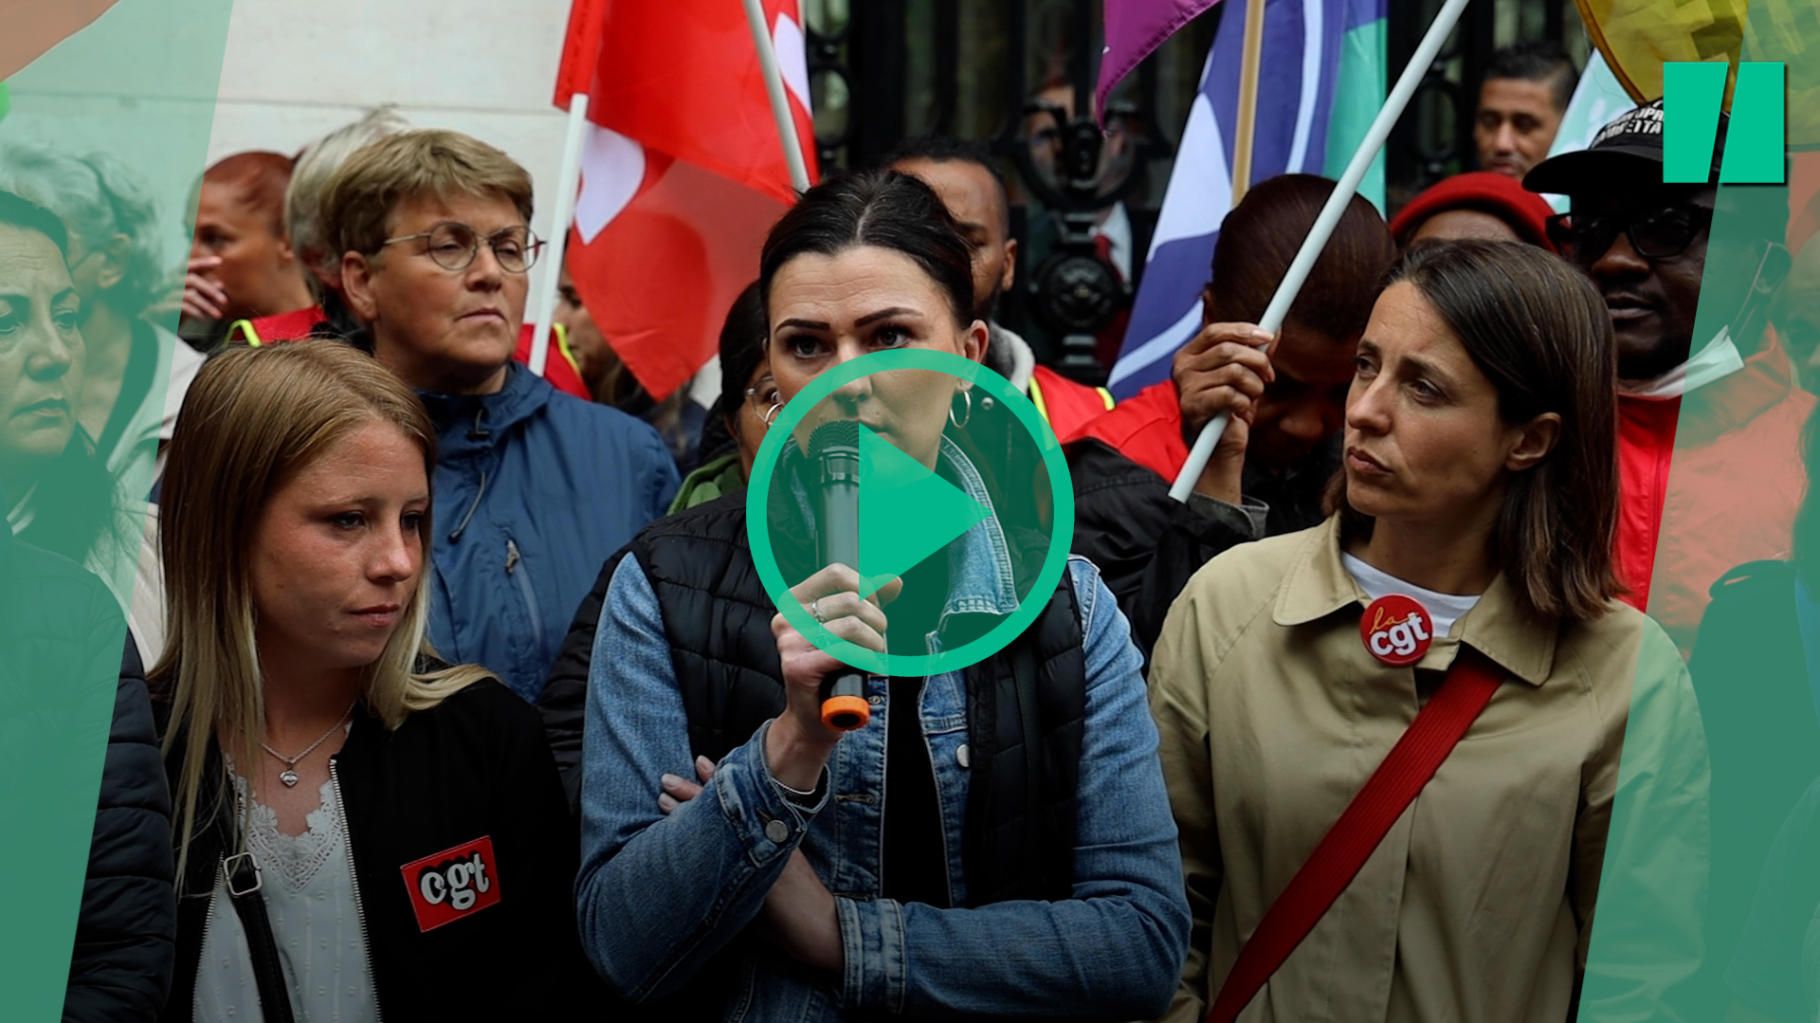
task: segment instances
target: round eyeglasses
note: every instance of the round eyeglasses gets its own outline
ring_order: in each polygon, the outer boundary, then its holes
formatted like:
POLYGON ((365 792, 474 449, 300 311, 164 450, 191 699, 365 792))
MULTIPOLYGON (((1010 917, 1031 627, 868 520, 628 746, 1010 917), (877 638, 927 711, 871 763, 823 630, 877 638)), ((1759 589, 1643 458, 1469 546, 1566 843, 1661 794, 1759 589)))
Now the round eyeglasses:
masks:
POLYGON ((521 227, 508 228, 482 239, 474 229, 464 224, 443 221, 425 232, 385 239, 380 248, 401 242, 425 239, 425 252, 439 267, 454 272, 464 271, 474 262, 483 239, 491 249, 501 269, 509 273, 520 274, 527 272, 535 262, 545 243, 527 228, 521 227))

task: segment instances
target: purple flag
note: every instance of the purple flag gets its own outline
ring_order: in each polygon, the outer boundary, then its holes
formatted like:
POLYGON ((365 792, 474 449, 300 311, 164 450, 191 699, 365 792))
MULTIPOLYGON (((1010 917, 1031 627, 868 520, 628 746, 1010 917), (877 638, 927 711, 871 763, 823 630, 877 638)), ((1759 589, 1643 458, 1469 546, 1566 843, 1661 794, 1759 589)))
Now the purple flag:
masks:
POLYGON ((1102 119, 1108 95, 1123 78, 1173 34, 1196 16, 1213 6, 1219 0, 1104 0, 1105 38, 1096 90, 1096 115, 1102 119))

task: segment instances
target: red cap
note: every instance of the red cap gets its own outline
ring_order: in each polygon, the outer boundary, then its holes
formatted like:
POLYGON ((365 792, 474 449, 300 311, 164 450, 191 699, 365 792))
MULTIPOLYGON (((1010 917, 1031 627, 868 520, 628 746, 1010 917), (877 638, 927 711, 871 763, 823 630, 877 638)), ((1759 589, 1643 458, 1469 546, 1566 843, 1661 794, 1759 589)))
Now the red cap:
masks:
POLYGON ((1444 179, 1416 196, 1389 222, 1390 233, 1401 247, 1426 219, 1448 210, 1471 209, 1486 212, 1506 222, 1522 240, 1553 252, 1557 251, 1547 236, 1546 221, 1555 211, 1541 196, 1528 190, 1515 178, 1493 172, 1477 171, 1457 175, 1444 179))

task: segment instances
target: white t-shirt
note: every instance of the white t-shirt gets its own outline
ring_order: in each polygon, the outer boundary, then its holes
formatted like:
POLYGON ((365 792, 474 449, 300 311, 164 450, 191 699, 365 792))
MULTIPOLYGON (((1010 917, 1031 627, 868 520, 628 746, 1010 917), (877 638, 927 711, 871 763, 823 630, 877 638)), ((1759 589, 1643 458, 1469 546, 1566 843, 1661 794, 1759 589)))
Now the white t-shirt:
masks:
POLYGON ((1466 615, 1480 599, 1480 595, 1460 595, 1446 594, 1416 586, 1379 570, 1350 554, 1342 553, 1343 566, 1372 602, 1388 594, 1400 594, 1413 598, 1426 609, 1433 622, 1433 632, 1436 637, 1448 637, 1455 622, 1466 615))

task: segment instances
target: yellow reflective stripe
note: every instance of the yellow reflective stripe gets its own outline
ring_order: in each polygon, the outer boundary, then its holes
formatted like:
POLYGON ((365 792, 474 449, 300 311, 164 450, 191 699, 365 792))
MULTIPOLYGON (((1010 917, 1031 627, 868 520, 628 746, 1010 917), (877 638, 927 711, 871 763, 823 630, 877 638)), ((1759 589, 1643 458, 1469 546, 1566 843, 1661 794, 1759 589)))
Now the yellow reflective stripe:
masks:
POLYGON ((552 329, 553 335, 559 352, 576 372, 577 376, 581 375, 579 363, 569 346, 566 329, 562 323, 552 323, 552 329))
POLYGON ((1042 395, 1042 388, 1036 377, 1032 376, 1029 385, 1029 397, 1038 412, 1046 423, 1051 420, 1042 395))
POLYGON ((250 319, 243 319, 234 322, 230 327, 229 336, 231 341, 235 331, 239 331, 244 341, 251 347, 259 347, 263 343, 250 319))
POLYGON ((1109 391, 1109 390, 1103 387, 1096 387, 1095 390, 1100 396, 1107 410, 1110 410, 1115 407, 1116 401, 1109 391))

